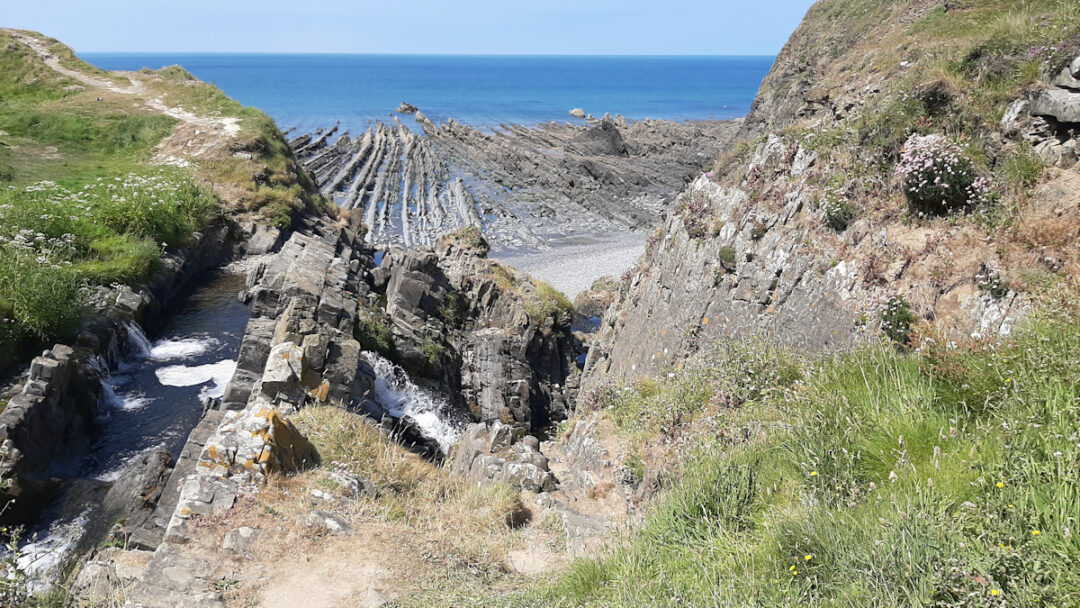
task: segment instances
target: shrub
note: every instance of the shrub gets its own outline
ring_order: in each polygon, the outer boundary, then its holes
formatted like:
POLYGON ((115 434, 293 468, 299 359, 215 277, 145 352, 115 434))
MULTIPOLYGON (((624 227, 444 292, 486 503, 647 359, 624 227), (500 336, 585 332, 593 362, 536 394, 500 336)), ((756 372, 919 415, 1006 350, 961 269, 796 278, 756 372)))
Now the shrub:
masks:
POLYGON ((425 339, 420 348, 421 353, 423 354, 426 362, 427 373, 433 373, 439 369, 439 365, 446 351, 445 347, 438 343, 430 339, 425 339))
POLYGON ((734 249, 729 246, 724 246, 718 251, 718 256, 721 263, 727 270, 734 270, 736 263, 736 254, 734 249))
POLYGON ((385 356, 390 356, 393 351, 394 345, 392 332, 384 315, 377 309, 372 306, 362 305, 358 308, 357 322, 353 333, 355 339, 360 343, 363 350, 376 352, 385 356))
POLYGON ((762 239, 767 231, 767 227, 760 221, 755 223, 751 231, 751 239, 756 241, 762 239))
POLYGON ((900 296, 895 296, 888 301, 881 313, 881 330, 892 340, 900 344, 906 344, 911 336, 911 325, 918 319, 910 310, 910 304, 900 296))
POLYGON ((443 303, 439 308, 439 314, 447 324, 456 327, 460 327, 465 323, 469 310, 469 303, 463 294, 455 290, 451 290, 446 292, 443 303))
POLYGON ((921 215, 940 215, 984 201, 989 193, 989 180, 979 177, 972 161, 961 148, 941 135, 912 136, 903 147, 900 160, 894 171, 901 178, 904 192, 912 211, 921 215))
POLYGON ((856 213, 855 207, 837 191, 830 191, 819 201, 819 206, 822 210, 824 214, 824 220, 826 225, 837 232, 842 232, 847 229, 854 220, 856 213))
POLYGON ((484 237, 480 226, 471 225, 449 233, 440 238, 439 245, 453 244, 465 250, 473 252, 482 257, 486 256, 490 250, 490 246, 484 237))
POLYGON ((543 327, 546 318, 552 318, 554 328, 559 329, 569 328, 573 317, 574 309, 567 297, 549 284, 536 280, 534 292, 525 296, 525 310, 531 322, 538 327, 543 327))

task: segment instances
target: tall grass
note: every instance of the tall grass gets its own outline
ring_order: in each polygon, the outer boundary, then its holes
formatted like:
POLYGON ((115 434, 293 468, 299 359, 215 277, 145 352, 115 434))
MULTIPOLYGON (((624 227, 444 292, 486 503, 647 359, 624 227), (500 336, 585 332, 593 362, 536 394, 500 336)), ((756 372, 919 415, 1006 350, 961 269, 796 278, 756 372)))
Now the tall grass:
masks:
MULTIPOLYGON (((755 426, 748 442, 736 445, 707 444, 688 460, 674 488, 656 504, 639 534, 608 557, 579 561, 555 583, 530 593, 498 600, 509 606, 1068 606, 1080 604, 1080 539, 1075 533, 1080 507, 1080 329, 1075 322, 1040 321, 1004 345, 968 352, 933 346, 920 355, 902 354, 890 347, 875 347, 809 367, 806 379, 756 401, 747 401, 734 424, 755 426)), ((669 383, 698 382, 689 376, 669 383)))
POLYGON ((69 337, 80 319, 83 286, 143 281, 154 268, 164 249, 189 245, 193 234, 213 219, 218 199, 180 175, 159 174, 146 176, 136 175, 98 180, 69 188, 46 182, 23 188, 0 188, 0 344, 9 355, 23 338, 50 339, 69 337))

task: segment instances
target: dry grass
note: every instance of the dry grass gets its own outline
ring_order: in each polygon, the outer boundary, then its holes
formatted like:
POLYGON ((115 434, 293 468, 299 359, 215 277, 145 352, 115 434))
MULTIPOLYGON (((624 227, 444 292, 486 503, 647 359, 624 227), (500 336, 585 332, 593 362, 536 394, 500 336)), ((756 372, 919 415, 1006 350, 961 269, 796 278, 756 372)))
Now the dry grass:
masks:
POLYGON ((360 416, 338 408, 325 406, 307 408, 293 419, 299 430, 312 441, 322 455, 323 467, 299 474, 272 480, 260 495, 260 502, 285 512, 306 512, 312 503, 312 497, 303 495, 314 487, 338 495, 338 484, 330 476, 330 472, 339 471, 361 476, 373 482, 379 490, 378 497, 341 498, 332 510, 349 521, 394 522, 422 534, 444 560, 499 570, 507 549, 520 539, 510 524, 521 520, 523 508, 520 495, 506 485, 475 487, 450 476, 448 472, 404 449, 373 428, 360 416))

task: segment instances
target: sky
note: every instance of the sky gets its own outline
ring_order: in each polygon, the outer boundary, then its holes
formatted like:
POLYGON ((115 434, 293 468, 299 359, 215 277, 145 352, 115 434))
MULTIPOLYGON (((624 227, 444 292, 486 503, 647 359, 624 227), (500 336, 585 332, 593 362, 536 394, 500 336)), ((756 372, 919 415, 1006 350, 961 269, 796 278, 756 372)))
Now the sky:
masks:
POLYGON ((411 0, 406 2, 357 0, 0 0, 0 26, 36 30, 58 39, 81 52, 289 52, 443 54, 599 54, 776 55, 814 0, 557 0, 542 2, 515 0, 411 0))

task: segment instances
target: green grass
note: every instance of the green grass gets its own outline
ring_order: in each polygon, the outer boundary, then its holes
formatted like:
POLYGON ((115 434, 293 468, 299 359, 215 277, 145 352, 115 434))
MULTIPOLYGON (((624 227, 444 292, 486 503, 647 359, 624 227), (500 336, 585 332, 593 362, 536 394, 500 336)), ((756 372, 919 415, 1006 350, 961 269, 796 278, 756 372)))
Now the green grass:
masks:
POLYGON ((354 332, 354 338, 360 343, 363 350, 372 351, 388 357, 394 353, 394 344, 393 335, 387 317, 378 307, 370 305, 361 305, 358 309, 357 322, 354 332))
POLYGON ((569 329, 574 313, 573 305, 566 296, 546 282, 533 279, 533 290, 522 294, 525 300, 525 311, 531 322, 538 327, 544 328, 550 318, 552 330, 557 333, 569 329))
MULTIPOLYGON (((1069 322, 1038 321, 1007 344, 975 352, 933 348, 919 355, 903 355, 889 347, 875 347, 808 366, 808 377, 798 382, 772 381, 772 390, 728 415, 739 444, 708 443, 685 462, 674 488, 654 506, 641 532, 605 558, 578 561, 557 582, 514 597, 482 600, 493 605, 571 606, 1068 606, 1080 604, 1080 540, 1074 531, 1080 510, 1080 325, 1069 322)), ((662 412, 672 406, 662 395, 706 383, 698 370, 690 370, 636 399, 662 412)), ((632 418, 637 412, 619 413, 628 403, 614 401, 615 414, 632 418)))
POLYGON ((14 346, 26 339, 48 340, 71 337, 81 318, 84 288, 118 282, 134 283, 144 280, 155 267, 163 249, 190 245, 192 234, 214 220, 220 202, 178 171, 145 175, 134 174, 65 186, 47 182, 21 188, 12 186, 0 188, 0 330, 0 343, 8 354, 17 350, 14 346))

